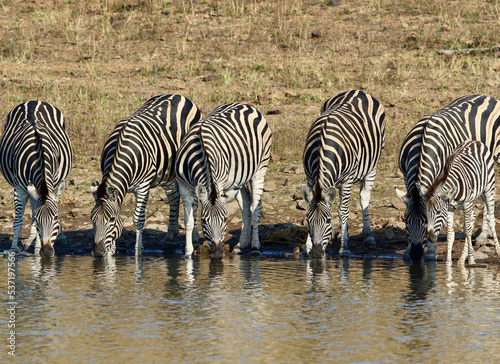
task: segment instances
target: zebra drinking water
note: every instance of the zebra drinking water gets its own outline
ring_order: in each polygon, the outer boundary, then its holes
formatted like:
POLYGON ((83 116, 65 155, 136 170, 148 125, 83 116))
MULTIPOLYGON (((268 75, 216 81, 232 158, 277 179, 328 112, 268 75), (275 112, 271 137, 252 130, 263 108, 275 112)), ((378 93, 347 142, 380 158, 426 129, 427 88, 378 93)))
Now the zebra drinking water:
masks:
POLYGON ((258 231, 261 214, 260 202, 263 191, 264 179, 269 161, 272 133, 265 119, 259 111, 250 105, 234 103, 219 106, 188 132, 178 152, 176 164, 176 171, 185 212, 186 238, 185 256, 190 257, 193 252, 193 228, 196 217, 198 199, 201 203, 202 227, 205 239, 211 244, 211 258, 219 258, 223 257, 223 242, 226 230, 227 211, 225 205, 227 201, 236 198, 242 211, 243 223, 239 244, 235 247, 236 251, 245 249, 251 244, 254 250, 260 250, 258 231))
MULTIPOLYGON (((397 195, 406 205, 404 220, 406 224, 406 231, 409 242, 404 255, 407 260, 419 261, 423 258, 432 260, 436 259, 435 253, 436 245, 432 242, 427 243, 425 227, 427 223, 426 208, 426 196, 420 194, 416 186, 417 182, 423 188, 428 189, 433 180, 443 173, 446 160, 460 143, 469 140, 477 140, 483 142, 489 149, 497 162, 500 152, 500 103, 493 98, 483 95, 470 95, 456 99, 447 106, 433 114, 424 116, 410 131, 405 138, 402 144, 399 155, 399 167, 403 174, 406 189, 406 193, 395 186, 397 195), (424 249, 427 244, 427 250, 424 256, 424 249)), ((475 241, 484 242, 490 235, 486 219, 484 219, 480 236, 475 241)))
POLYGON ((35 241, 35 251, 44 256, 54 256, 54 244, 57 238, 64 239, 59 216, 58 202, 66 187, 66 180, 72 167, 73 159, 73 153, 70 141, 65 129, 65 124, 63 115, 59 109, 49 103, 41 101, 30 101, 17 106, 8 114, 3 135, 0 141, 0 167, 3 175, 10 185, 14 187, 14 198, 15 208, 14 231, 11 249, 17 249, 19 238, 23 223, 23 216, 28 198, 32 209, 32 221, 30 233, 28 240, 24 245, 25 249, 29 249, 35 241))
POLYGON ((362 91, 352 90, 338 95, 326 101, 322 107, 321 114, 312 125, 307 136, 303 159, 308 184, 301 187, 304 200, 310 205, 307 213, 308 233, 305 250, 307 254, 314 258, 324 257, 325 247, 333 237, 332 206, 336 196, 335 189, 339 189, 340 197, 339 208, 341 245, 339 254, 344 257, 349 257, 348 240, 349 201, 353 184, 361 180, 360 200, 363 216, 363 232, 366 244, 374 246, 375 242, 372 236, 369 221, 368 207, 376 173, 376 167, 385 144, 385 116, 384 107, 374 98, 362 91))
POLYGON ((444 169, 444 174, 436 178, 430 185, 428 189, 417 184, 420 194, 427 196, 426 208, 427 218, 427 239, 434 244, 442 227, 447 223, 447 253, 446 264, 452 264, 451 256, 453 243, 455 239, 453 223, 454 209, 461 207, 464 211, 464 231, 466 235, 464 247, 458 264, 464 264, 468 253, 469 264, 475 264, 472 243, 472 235, 475 219, 473 204, 477 198, 482 197, 486 212, 483 217, 489 229, 493 236, 497 255, 500 259, 500 247, 497 236, 495 226, 494 206, 495 202, 495 175, 493 158, 486 145, 477 141, 462 142, 447 160, 444 169))
POLYGON ((116 253, 116 241, 122 233, 123 223, 120 213, 123 200, 127 192, 134 193, 136 202, 133 217, 136 232, 135 255, 141 255, 143 250, 142 236, 145 222, 145 211, 151 187, 161 186, 165 190, 170 206, 170 213, 167 240, 173 239, 178 233, 178 221, 180 197, 175 179, 175 161, 177 150, 190 127, 201 119, 201 112, 190 100, 180 95, 160 95, 150 99, 131 116, 118 122, 105 144, 101 156, 102 182, 93 181, 91 189, 96 204, 91 213, 94 232, 93 254, 97 257, 116 253))

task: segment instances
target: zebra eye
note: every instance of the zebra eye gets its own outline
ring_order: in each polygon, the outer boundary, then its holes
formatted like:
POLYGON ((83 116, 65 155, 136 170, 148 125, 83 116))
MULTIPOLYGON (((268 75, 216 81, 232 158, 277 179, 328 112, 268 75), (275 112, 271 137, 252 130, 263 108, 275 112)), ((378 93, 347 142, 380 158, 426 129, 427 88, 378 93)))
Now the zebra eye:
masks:
POLYGON ((327 219, 327 224, 331 224, 332 220, 332 218, 330 217, 328 218, 327 219))
POLYGON ((115 223, 116 219, 116 217, 111 217, 110 219, 110 223, 113 224, 115 223))

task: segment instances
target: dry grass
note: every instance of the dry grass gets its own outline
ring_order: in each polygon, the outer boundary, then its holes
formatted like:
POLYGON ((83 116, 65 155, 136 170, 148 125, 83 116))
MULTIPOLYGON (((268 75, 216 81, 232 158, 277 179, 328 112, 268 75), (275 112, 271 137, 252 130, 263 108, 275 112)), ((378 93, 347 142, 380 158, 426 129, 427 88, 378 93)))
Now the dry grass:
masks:
POLYGON ((85 163, 91 157, 98 157, 104 141, 116 122, 136 110, 148 98, 159 93, 180 93, 193 100, 206 113, 219 104, 234 101, 244 101, 255 105, 264 113, 277 109, 279 113, 266 116, 275 132, 273 155, 275 161, 286 159, 300 162, 305 134, 325 99, 348 89, 361 88, 380 100, 387 107, 387 145, 381 168, 395 168, 398 151, 404 135, 422 115, 434 111, 465 94, 482 93, 499 98, 500 75, 497 55, 486 53, 447 57, 439 56, 435 50, 496 46, 500 37, 500 5, 499 1, 391 0, 344 0, 339 6, 328 0, 180 0, 162 1, 88 0, 84 1, 0 1, 0 102, 4 116, 19 103, 32 99, 43 99, 59 107, 66 116, 69 134, 74 144, 77 163, 85 163))

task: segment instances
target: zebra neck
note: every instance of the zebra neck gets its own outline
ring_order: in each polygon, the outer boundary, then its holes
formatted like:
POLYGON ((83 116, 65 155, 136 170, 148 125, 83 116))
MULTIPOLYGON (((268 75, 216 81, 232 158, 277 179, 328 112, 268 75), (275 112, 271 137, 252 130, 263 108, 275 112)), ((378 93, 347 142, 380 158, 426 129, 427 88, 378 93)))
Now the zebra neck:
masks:
POLYGON ((207 187, 209 187, 211 192, 212 197, 219 195, 223 192, 222 189, 224 182, 228 177, 228 166, 227 159, 222 152, 220 146, 215 143, 216 137, 203 123, 200 127, 200 142, 207 162, 205 171, 207 187))

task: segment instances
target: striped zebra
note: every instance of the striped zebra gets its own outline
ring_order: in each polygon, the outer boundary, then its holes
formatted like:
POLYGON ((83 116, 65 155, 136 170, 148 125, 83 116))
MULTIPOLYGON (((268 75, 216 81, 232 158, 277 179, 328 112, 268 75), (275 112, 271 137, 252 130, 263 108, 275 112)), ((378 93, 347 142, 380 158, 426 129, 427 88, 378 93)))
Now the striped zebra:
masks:
MULTIPOLYGON (((422 196, 416 187, 416 183, 427 189, 435 178, 443 173, 446 159, 462 141, 477 140, 483 142, 492 152, 496 161, 500 153, 500 103, 493 98, 483 95, 469 95, 457 99, 444 108, 433 114, 424 116, 410 131, 404 139, 399 155, 399 167, 403 174, 406 188, 406 193, 394 185, 398 196, 406 205, 404 220, 406 224, 406 231, 409 243, 404 255, 407 260, 419 261, 423 258, 430 260, 435 260, 436 244, 431 242, 427 243, 425 227, 427 223, 426 208, 426 195, 422 196), (427 250, 424 256, 424 249, 427 244, 427 250)), ((484 218, 481 233, 476 240, 480 243, 485 241, 490 235, 486 219, 484 218)))
POLYGON ((486 145, 478 141, 468 141, 460 144, 446 162, 443 174, 437 177, 430 185, 428 189, 417 184, 421 194, 427 196, 426 208, 427 218, 427 238, 429 242, 435 243, 442 227, 447 223, 447 253, 446 264, 452 264, 451 256, 453 244, 455 237, 453 226, 454 209, 461 207, 464 211, 464 230, 466 238, 463 250, 458 264, 464 264, 468 253, 469 264, 475 264, 472 243, 472 232, 475 220, 473 205, 477 198, 482 197, 486 212, 483 217, 493 235, 497 256, 500 257, 500 247, 496 233, 494 212, 495 196, 495 179, 494 162, 491 154, 486 145))
POLYGON ((349 203, 352 187, 355 182, 361 181, 360 199, 363 216, 363 232, 366 245, 376 245, 372 235, 369 222, 368 207, 376 173, 376 167, 385 144, 385 110, 378 100, 360 90, 352 90, 340 94, 326 101, 322 107, 321 114, 312 125, 307 136, 303 159, 308 184, 302 186, 302 196, 309 205, 307 214, 308 234, 305 250, 308 255, 314 258, 324 257, 325 247, 333 237, 332 206, 336 196, 335 188, 339 188, 340 198, 339 208, 341 245, 339 253, 341 257, 349 257, 348 238, 349 203))
POLYGON ((189 258, 193 252, 193 225, 196 219, 197 205, 201 201, 202 230, 205 238, 211 246, 211 258, 223 258, 223 243, 226 230, 227 211, 225 205, 227 201, 236 198, 242 211, 243 224, 239 242, 233 251, 245 250, 251 244, 253 250, 260 250, 258 231, 261 214, 260 202, 263 191, 264 180, 270 157, 270 149, 272 141, 272 133, 263 115, 252 106, 238 103, 231 103, 216 107, 211 113, 189 131, 182 143, 177 156, 176 169, 180 192, 185 210, 186 240, 185 255, 189 258))
POLYGON ((29 238, 24 245, 24 249, 30 249, 35 242, 34 250, 44 256, 53 256, 55 239, 64 240, 59 215, 58 202, 66 187, 66 180, 72 167, 73 159, 73 153, 70 141, 65 129, 65 124, 63 115, 59 109, 49 103, 40 101, 30 101, 17 106, 8 114, 3 135, 0 141, 0 167, 3 175, 10 185, 14 187, 14 198, 15 208, 14 231, 11 249, 17 249, 19 237, 23 223, 23 216, 28 198, 32 209, 32 220, 29 238))
POLYGON ((122 204, 127 191, 135 194, 135 207, 133 219, 136 230, 135 255, 142 255, 143 247, 142 238, 145 221, 145 210, 151 188, 160 186, 165 190, 170 206, 170 213, 167 240, 172 240, 178 233, 178 219, 180 198, 174 170, 176 153, 183 137, 192 125, 201 119, 201 112, 193 102, 180 95, 159 95, 150 99, 129 117, 118 122, 105 144, 101 156, 102 182, 92 182, 91 191, 95 200, 95 206, 91 212, 94 234, 93 255, 99 257, 116 252, 116 241, 122 233, 123 223, 120 213, 122 204))

